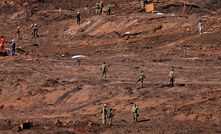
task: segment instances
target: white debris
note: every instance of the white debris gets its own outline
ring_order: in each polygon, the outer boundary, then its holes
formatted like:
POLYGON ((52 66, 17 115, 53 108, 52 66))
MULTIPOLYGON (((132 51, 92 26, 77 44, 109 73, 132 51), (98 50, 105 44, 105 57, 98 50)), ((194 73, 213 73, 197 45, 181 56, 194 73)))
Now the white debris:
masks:
POLYGON ((158 12, 157 15, 164 15, 164 13, 162 13, 158 12))
POLYGON ((131 33, 129 32, 125 32, 125 35, 129 35, 131 33))
POLYGON ((86 58, 88 56, 80 55, 76 55, 72 57, 72 59, 79 58, 86 58))

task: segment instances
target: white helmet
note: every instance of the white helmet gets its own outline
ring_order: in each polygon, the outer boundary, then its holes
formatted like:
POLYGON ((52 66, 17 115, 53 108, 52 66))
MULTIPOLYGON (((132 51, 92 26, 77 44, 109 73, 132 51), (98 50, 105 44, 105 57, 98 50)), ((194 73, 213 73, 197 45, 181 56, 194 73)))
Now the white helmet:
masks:
POLYGON ((12 38, 12 42, 15 42, 14 38, 13 40, 12 38))

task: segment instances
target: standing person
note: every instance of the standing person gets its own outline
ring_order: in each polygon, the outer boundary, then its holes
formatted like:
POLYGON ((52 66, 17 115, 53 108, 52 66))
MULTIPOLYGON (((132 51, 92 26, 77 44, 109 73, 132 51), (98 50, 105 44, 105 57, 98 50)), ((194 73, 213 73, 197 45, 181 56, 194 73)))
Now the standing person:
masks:
POLYGON ((135 103, 132 107, 131 111, 132 113, 133 118, 133 122, 136 123, 138 122, 138 119, 137 119, 139 116, 138 111, 139 109, 135 103))
POLYGON ((32 24, 31 27, 31 32, 33 38, 34 36, 34 24, 32 24))
POLYGON ((34 37, 38 37, 38 25, 36 23, 33 28, 34 36, 34 37))
POLYGON ((142 69, 140 74, 139 74, 137 83, 140 82, 141 82, 141 86, 143 89, 144 82, 144 78, 146 78, 142 69))
POLYGON ((78 26, 79 24, 80 26, 80 18, 81 20, 80 12, 78 12, 76 18, 78 26))
POLYGON ((107 9, 107 15, 111 15, 111 8, 110 4, 108 4, 107 9))
POLYGON ((5 37, 3 36, 1 36, 0 41, 0 56, 4 56, 4 49, 5 37))
POLYGON ((11 56, 14 56, 15 54, 16 48, 16 44, 14 39, 12 39, 12 42, 10 50, 11 52, 11 56))
POLYGON ((143 9, 145 8, 145 4, 144 0, 140 0, 140 4, 142 10, 143 9))
POLYGON ((170 87, 174 87, 175 76, 174 69, 172 69, 169 73, 168 78, 169 76, 169 85, 170 87))
POLYGON ((114 117, 113 109, 112 108, 108 108, 107 110, 107 114, 108 124, 109 126, 112 125, 113 115, 114 117))
POLYGON ((202 20, 200 20, 197 25, 197 27, 199 31, 200 34, 202 34, 203 24, 202 20))
POLYGON ((102 72, 102 79, 105 78, 106 78, 106 74, 108 70, 108 66, 105 61, 104 63, 103 61, 103 63, 100 68, 100 69, 102 72))
POLYGON ((102 124, 106 125, 107 117, 107 104, 104 104, 101 110, 102 124))
POLYGON ((104 6, 102 1, 101 0, 99 5, 100 9, 100 15, 102 15, 103 11, 103 6, 104 6))
POLYGON ((99 3, 96 3, 96 15, 99 15, 100 13, 100 7, 99 3))
POLYGON ((20 27, 17 27, 16 36, 17 34, 17 39, 20 39, 21 38, 21 34, 20 27))
POLYGON ((31 25, 32 31, 33 38, 34 37, 38 37, 38 28, 37 24, 32 25, 34 24, 31 25))

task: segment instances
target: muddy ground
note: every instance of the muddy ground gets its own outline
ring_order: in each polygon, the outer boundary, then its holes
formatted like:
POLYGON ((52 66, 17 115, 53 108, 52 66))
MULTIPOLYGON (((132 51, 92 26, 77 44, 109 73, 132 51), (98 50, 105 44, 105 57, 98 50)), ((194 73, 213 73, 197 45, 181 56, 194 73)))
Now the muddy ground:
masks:
POLYGON ((18 49, 15 57, 0 57, 0 84, 0 133, 16 133, 16 126, 28 119, 34 123, 34 127, 28 130, 24 130, 19 133, 72 134, 78 133, 105 134, 186 134, 217 134, 221 132, 221 28, 220 7, 218 1, 212 0, 205 1, 199 0, 191 0, 183 12, 183 3, 178 2, 155 2, 156 10, 165 14, 152 14, 141 11, 138 0, 122 1, 115 0, 112 4, 114 13, 110 16, 105 15, 99 16, 94 15, 96 1, 81 1, 55 0, 53 4, 49 1, 45 0, 45 3, 39 3, 35 0, 29 1, 11 0, 5 3, 1 1, 0 20, 0 34, 6 35, 6 49, 9 49, 10 40, 16 37, 16 27, 20 26, 22 30, 22 39, 16 40, 18 49), (101 121, 100 110, 104 102, 113 108, 115 114, 112 126, 102 126, 101 121), (137 104, 140 109, 139 123, 133 124, 130 109, 133 103, 137 104), (168 73, 173 67, 176 75, 175 86, 171 89, 168 85, 168 73), (110 66, 106 79, 101 79, 100 65, 105 61, 110 66), (34 23, 39 24, 39 38, 32 38, 30 25, 34 23), (144 70, 146 77, 143 89, 136 81, 141 70, 144 70), (205 24, 203 34, 199 34, 196 28, 196 24, 201 18, 205 24), (81 11, 83 17, 81 26, 76 25, 75 19, 76 11, 81 11), (80 66, 71 57, 78 54, 88 56, 81 60, 80 66), (34 10, 33 15, 29 14, 30 10, 34 10), (62 123, 56 123, 58 119, 62 123), (130 32, 129 36, 124 34, 130 32))

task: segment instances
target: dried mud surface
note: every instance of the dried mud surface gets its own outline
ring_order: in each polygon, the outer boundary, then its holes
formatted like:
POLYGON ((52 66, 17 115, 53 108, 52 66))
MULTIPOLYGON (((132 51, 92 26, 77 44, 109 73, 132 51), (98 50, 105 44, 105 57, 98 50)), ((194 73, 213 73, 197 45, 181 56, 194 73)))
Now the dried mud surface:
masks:
POLYGON ((131 134, 164 134, 217 134, 221 132, 221 28, 220 5, 214 0, 208 1, 192 0, 184 13, 179 1, 175 2, 156 2, 156 9, 166 14, 161 15, 149 14, 139 10, 139 4, 137 0, 123 1, 113 0, 113 15, 94 16, 95 2, 77 0, 69 3, 65 0, 54 0, 54 5, 48 0, 41 4, 34 0, 30 1, 11 0, 6 3, 0 0, 0 34, 6 36, 6 48, 9 48, 7 42, 16 36, 16 27, 20 26, 22 30, 22 40, 17 41, 18 50, 16 57, 0 57, 0 129, 0 133, 16 133, 16 126, 28 119, 34 123, 34 127, 21 133, 34 134, 42 133, 73 134, 78 133, 131 134), (104 103, 108 103, 114 110, 115 114, 112 126, 107 127, 101 124, 100 109, 104 103), (133 103, 137 104, 140 109, 140 115, 138 124, 133 124, 130 109, 133 103), (169 88, 167 74, 173 66, 176 74, 175 87, 169 88), (106 80, 102 80, 99 68, 104 61, 110 65, 106 80), (36 39, 32 38, 30 27, 32 23, 38 23, 40 37, 36 39), (140 89, 140 85, 136 83, 137 76, 142 69, 146 76, 144 87, 140 89), (204 33, 199 35, 195 25, 201 19, 205 22, 204 33), (83 15, 81 26, 75 24, 75 14, 79 9, 83 15), (81 60, 80 67, 71 57, 78 54, 84 55, 88 57, 81 60), (31 9, 35 11, 32 16, 26 15, 31 9), (56 125, 58 119, 62 122, 56 125), (130 35, 124 34, 130 31, 130 35), (212 7, 213 2, 216 6, 212 7), (61 12, 58 11, 61 6, 61 12))

